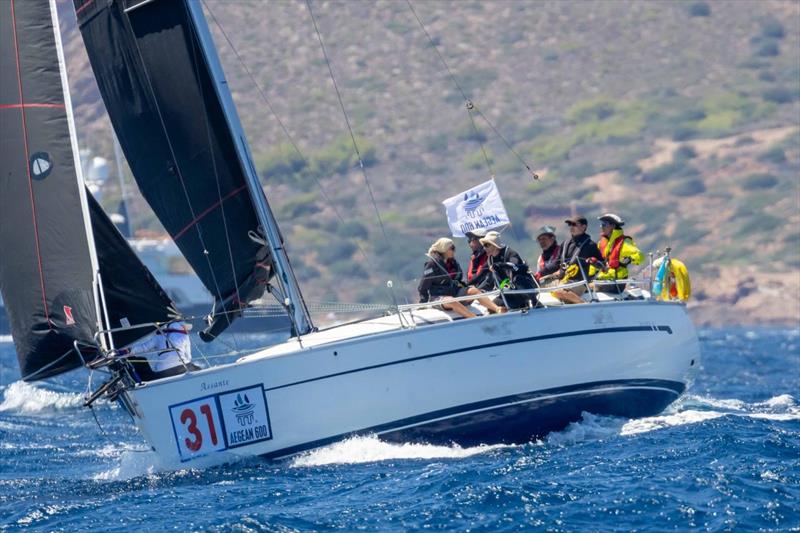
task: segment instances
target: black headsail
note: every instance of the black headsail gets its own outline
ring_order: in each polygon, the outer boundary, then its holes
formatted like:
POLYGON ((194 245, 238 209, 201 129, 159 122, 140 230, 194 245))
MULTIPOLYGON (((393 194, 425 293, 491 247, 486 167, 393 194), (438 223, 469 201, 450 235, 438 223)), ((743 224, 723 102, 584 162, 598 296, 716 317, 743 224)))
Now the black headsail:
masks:
POLYGON ((105 304, 103 311, 108 328, 114 330, 113 337, 114 347, 123 347, 152 332, 153 328, 151 324, 155 322, 163 323, 174 319, 179 314, 170 298, 158 283, 152 274, 136 255, 118 229, 87 190, 87 194, 92 230, 97 251, 103 300, 105 304))
MULTIPOLYGON (((54 0, 13 0, 0 2, 0 133, 0 285, 11 324, 23 379, 39 380, 71 369, 94 357, 95 334, 103 325, 96 272, 104 279, 105 308, 103 313, 113 328, 127 322, 132 324, 167 320, 171 315, 170 302, 84 187, 78 159, 54 0), (75 341, 81 345, 81 354, 74 350, 75 341), (95 240, 102 253, 95 254, 95 240)), ((113 342, 120 347, 152 331, 145 328, 115 334, 113 342)))
POLYGON ((217 335, 244 306, 260 297, 277 272, 279 301, 286 304, 298 334, 307 332, 312 326, 281 243, 281 239, 252 165, 244 137, 222 75, 199 2, 191 0, 74 0, 78 21, 99 88, 119 140, 141 192, 208 290, 215 296, 215 320, 205 338, 217 335))

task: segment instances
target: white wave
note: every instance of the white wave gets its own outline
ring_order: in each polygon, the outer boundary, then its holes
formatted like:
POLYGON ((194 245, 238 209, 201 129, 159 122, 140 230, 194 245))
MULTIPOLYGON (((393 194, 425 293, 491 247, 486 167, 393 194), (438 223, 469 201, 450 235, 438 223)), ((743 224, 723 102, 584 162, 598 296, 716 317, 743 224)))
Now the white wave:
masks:
POLYGON ((581 420, 570 424, 563 430, 548 434, 543 441, 548 445, 570 445, 581 442, 601 440, 618 436, 627 436, 645 433, 652 431, 700 423, 727 416, 776 421, 782 422, 787 421, 800 420, 800 409, 794 397, 788 394, 782 394, 765 401, 749 403, 736 399, 722 399, 691 395, 687 395, 660 415, 630 420, 616 417, 596 415, 586 412, 582 413, 581 420))
POLYGON ((571 445, 581 442, 601 440, 619 435, 621 426, 625 423, 625 419, 615 417, 596 415, 587 412, 583 412, 581 421, 570 423, 564 430, 549 433, 545 439, 546 444, 558 446, 571 445))
POLYGON ((800 412, 793 413, 757 413, 746 415, 751 418, 758 419, 778 421, 785 421, 800 420, 800 412))
POLYGON ((40 388, 22 381, 17 381, 10 384, 4 392, 3 400, 0 404, 0 412, 7 411, 28 414, 56 410, 70 409, 82 406, 83 398, 81 394, 61 392, 40 388))
POLYGON ((674 414, 631 420, 623 425, 620 431, 620 436, 632 435, 670 427, 680 426, 699 423, 725 416, 725 413, 714 411, 687 410, 674 414))
POLYGON ((119 455, 118 464, 114 467, 110 469, 96 474, 91 477, 95 481, 121 481, 144 476, 151 476, 161 471, 159 458, 156 452, 148 449, 134 449, 122 450, 115 448, 109 451, 109 455, 119 455))
POLYGON ((787 410, 797 409, 797 404, 793 396, 786 394, 776 396, 764 402, 760 402, 754 405, 763 406, 773 409, 783 409, 787 410))
POLYGON ((13 340, 12 336, 7 334, 8 335, 0 335, 0 343, 8 343, 13 342, 13 340))
POLYGON ((397 444, 385 442, 375 436, 355 437, 301 454, 291 461, 291 467, 305 467, 335 464, 351 464, 403 459, 456 459, 463 458, 493 450, 511 447, 507 445, 483 445, 465 448, 456 445, 450 446, 440 446, 424 444, 409 443, 397 444))
POLYGON ((762 480, 769 481, 775 481, 783 483, 785 480, 783 477, 776 473, 769 470, 765 470, 767 471, 762 472, 760 476, 762 480))
POLYGON ((747 403, 741 400, 735 399, 720 399, 690 394, 682 398, 670 408, 671 411, 678 412, 685 408, 696 408, 709 407, 724 410, 741 411, 746 409, 747 403))

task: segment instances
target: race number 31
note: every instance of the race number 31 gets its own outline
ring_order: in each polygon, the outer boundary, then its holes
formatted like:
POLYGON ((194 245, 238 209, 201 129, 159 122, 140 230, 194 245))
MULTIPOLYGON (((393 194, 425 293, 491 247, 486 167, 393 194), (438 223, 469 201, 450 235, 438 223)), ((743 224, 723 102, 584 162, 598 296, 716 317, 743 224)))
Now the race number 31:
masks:
POLYGON ((181 458, 185 460, 200 455, 223 449, 226 447, 223 436, 223 430, 215 396, 211 396, 170 407, 170 413, 181 458))

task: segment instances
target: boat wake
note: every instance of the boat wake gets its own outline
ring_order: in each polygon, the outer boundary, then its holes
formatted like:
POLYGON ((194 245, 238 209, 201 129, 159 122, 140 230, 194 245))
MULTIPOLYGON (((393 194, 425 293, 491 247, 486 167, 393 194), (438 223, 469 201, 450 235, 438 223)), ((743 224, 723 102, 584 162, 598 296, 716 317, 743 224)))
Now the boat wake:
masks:
POLYGON ((660 415, 638 419, 628 420, 620 418, 583 413, 582 420, 571 424, 563 430, 549 434, 544 440, 547 445, 567 445, 585 441, 593 441, 622 436, 636 435, 664 429, 701 423, 706 421, 728 416, 778 421, 789 421, 800 420, 800 406, 795 398, 787 393, 765 401, 749 403, 736 399, 718 399, 694 395, 688 395, 660 415))
POLYGON ((83 400, 82 394, 78 393, 60 392, 38 387, 22 381, 17 381, 10 384, 3 392, 3 400, 0 404, 0 412, 11 412, 17 414, 33 414, 82 408, 83 400))
POLYGON ((93 475, 90 479, 101 482, 123 481, 135 478, 153 476, 171 470, 163 468, 160 464, 159 458, 155 451, 145 448, 134 448, 130 447, 125 449, 108 447, 103 449, 105 455, 109 456, 118 455, 117 462, 117 466, 93 475))
MULTIPOLYGON (((689 395, 660 415, 634 420, 583 413, 582 420, 571 424, 563 430, 551 433, 535 444, 555 446, 565 446, 587 441, 597 441, 623 436, 635 435, 668 428, 696 424, 726 416, 734 416, 781 421, 800 420, 800 406, 792 395, 784 394, 762 402, 749 403, 734 399, 718 399, 689 395)), ((396 444, 384 442, 375 436, 356 437, 299 455, 291 461, 291 467, 309 467, 336 464, 352 464, 404 459, 459 459, 498 449, 515 447, 508 445, 487 445, 465 448, 456 445, 444 446, 410 443, 396 444)))
POLYGON ((417 459, 459 459, 499 449, 513 447, 508 445, 483 445, 465 448, 456 445, 447 446, 411 443, 394 444, 382 441, 376 436, 352 437, 351 438, 325 447, 307 452, 292 459, 291 467, 307 467, 337 464, 348 464, 367 463, 388 460, 417 459))

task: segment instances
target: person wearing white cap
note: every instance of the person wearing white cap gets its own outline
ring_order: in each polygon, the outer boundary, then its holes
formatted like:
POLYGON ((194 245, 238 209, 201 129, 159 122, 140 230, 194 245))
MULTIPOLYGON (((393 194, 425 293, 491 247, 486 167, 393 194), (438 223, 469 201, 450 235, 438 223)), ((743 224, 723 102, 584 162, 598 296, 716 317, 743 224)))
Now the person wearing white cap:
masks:
MULTIPOLYGON (((490 231, 480 241, 489 256, 489 267, 495 276, 496 288, 516 290, 526 290, 534 288, 534 283, 527 264, 517 252, 502 242, 500 234, 496 231, 490 231)), ((529 307, 533 294, 510 294, 502 295, 494 303, 504 302, 512 309, 519 309, 529 307)))
POLYGON ((487 290, 491 290, 493 283, 490 272, 488 268, 488 256, 484 248, 480 243, 480 239, 486 235, 486 231, 479 228, 465 234, 469 246, 472 251, 466 274, 466 279, 468 285, 482 291, 487 290))
POLYGON ((597 218, 601 223, 601 238, 598 247, 605 263, 604 268, 596 277, 595 290, 616 294, 620 294, 625 290, 626 284, 618 281, 628 279, 628 268, 629 264, 640 265, 643 260, 643 255, 636 245, 632 238, 624 234, 622 227, 626 223, 621 217, 613 213, 607 213, 597 218))

